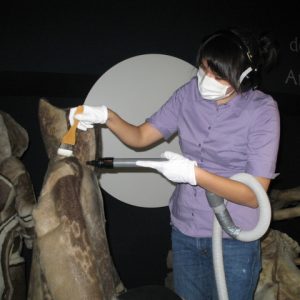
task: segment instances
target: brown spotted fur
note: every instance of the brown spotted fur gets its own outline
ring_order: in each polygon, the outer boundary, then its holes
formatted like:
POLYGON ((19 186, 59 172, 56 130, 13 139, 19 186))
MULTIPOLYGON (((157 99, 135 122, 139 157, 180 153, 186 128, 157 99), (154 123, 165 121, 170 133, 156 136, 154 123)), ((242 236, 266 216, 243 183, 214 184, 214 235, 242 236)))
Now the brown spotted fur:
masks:
POLYGON ((110 256, 105 227, 105 219, 102 196, 98 185, 98 181, 93 170, 85 165, 85 160, 95 159, 97 148, 95 144, 96 138, 94 128, 84 132, 77 131, 77 142, 74 148, 74 157, 63 157, 55 154, 60 143, 60 139, 67 129, 66 111, 57 108, 42 99, 39 113, 41 129, 50 160, 41 193, 38 200, 38 204, 33 213, 37 239, 34 251, 33 270, 31 278, 29 300, 47 299, 64 300, 85 300, 95 299, 112 300, 123 288, 110 256))

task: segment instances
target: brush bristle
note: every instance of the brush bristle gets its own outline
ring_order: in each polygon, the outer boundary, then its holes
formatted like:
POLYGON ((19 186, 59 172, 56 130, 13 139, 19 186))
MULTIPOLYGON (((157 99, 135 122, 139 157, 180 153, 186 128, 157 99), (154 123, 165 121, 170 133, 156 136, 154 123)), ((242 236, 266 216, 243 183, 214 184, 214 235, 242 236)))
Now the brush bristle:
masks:
POLYGON ((58 147, 57 154, 60 155, 64 156, 69 157, 73 155, 73 151, 69 149, 65 149, 60 147, 59 149, 58 147))
MULTIPOLYGON (((76 129, 79 122, 78 120, 74 120, 74 123, 63 137, 59 149, 58 147, 57 154, 59 155, 66 156, 68 157, 73 155, 73 146, 75 145, 76 139, 76 129)), ((76 110, 75 114, 80 113, 82 113, 84 110, 83 106, 78 106, 76 110)))

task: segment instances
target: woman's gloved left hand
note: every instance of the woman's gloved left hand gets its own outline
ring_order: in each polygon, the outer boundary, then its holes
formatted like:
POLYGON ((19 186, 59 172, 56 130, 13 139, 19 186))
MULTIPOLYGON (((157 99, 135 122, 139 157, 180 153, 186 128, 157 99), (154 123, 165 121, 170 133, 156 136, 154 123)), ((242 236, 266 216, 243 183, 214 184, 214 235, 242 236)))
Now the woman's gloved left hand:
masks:
POLYGON ((179 154, 169 151, 165 151, 167 152, 162 153, 161 157, 168 160, 159 162, 155 161, 148 161, 138 160, 136 163, 137 166, 153 168, 162 173, 165 177, 171 181, 178 183, 188 183, 192 185, 196 185, 197 184, 195 176, 195 166, 197 166, 196 161, 192 161, 179 154))

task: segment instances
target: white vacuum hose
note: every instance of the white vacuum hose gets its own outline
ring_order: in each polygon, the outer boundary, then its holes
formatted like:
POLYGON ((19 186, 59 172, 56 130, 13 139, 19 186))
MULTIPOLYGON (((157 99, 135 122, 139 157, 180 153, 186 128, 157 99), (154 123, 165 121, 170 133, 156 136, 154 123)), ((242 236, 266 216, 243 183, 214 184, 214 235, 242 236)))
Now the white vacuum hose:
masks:
MULTIPOLYGON (((255 177, 249 174, 245 173, 240 173, 232 176, 231 179, 241 182, 251 188, 256 195, 259 207, 259 219, 257 224, 253 230, 247 231, 240 230, 234 238, 241 241, 248 242, 256 240, 262 237, 268 229, 271 221, 271 208, 268 196, 261 184, 257 181, 255 177)), ((216 216, 215 215, 213 226, 213 235, 212 239, 213 255, 214 270, 216 281, 218 293, 219 300, 228 300, 228 293, 226 283, 224 267, 223 261, 222 240, 222 228, 216 216)))

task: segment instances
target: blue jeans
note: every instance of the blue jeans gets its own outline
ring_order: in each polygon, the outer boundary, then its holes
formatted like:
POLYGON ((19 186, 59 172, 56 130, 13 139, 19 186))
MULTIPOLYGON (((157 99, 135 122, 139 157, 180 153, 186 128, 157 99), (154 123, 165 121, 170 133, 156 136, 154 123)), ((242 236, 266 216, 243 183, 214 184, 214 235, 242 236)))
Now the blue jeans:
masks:
MULTIPOLYGON (((214 274, 212 252, 212 242, 211 238, 195 238, 184 235, 177 229, 173 227, 172 234, 173 268, 174 284, 175 292, 185 300, 217 300, 218 298, 214 274)), ((231 239, 223 239, 223 253, 228 295, 230 300, 249 300, 253 299, 261 268, 260 245, 260 241, 248 242, 243 242, 231 239)))

